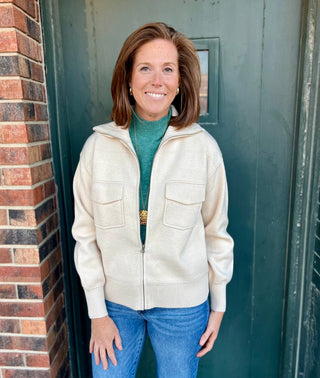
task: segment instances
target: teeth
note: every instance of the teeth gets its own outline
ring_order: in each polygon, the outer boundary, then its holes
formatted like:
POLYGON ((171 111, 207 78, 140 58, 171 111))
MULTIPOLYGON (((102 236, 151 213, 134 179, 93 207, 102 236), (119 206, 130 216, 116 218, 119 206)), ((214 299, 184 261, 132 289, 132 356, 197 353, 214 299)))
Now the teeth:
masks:
POLYGON ((160 94, 147 92, 147 94, 153 97, 158 98, 165 96, 165 94, 160 94))

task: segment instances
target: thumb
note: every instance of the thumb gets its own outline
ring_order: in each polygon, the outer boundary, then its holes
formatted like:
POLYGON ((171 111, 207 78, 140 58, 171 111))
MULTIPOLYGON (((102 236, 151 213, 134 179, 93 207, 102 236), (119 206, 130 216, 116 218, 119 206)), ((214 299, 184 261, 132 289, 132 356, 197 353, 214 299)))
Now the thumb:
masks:
POLYGON ((200 339, 199 343, 202 347, 204 345, 210 336, 211 333, 209 329, 207 328, 205 332, 203 334, 200 339))
POLYGON ((118 332, 115 336, 114 340, 115 346, 119 349, 117 350, 121 350, 123 349, 122 344, 121 338, 118 332))

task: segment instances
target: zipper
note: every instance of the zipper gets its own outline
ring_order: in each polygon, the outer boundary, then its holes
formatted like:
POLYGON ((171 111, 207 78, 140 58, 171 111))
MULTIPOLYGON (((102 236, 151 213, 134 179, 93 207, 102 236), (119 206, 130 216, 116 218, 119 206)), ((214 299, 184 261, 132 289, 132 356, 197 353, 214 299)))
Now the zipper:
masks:
POLYGON ((135 151, 124 141, 119 138, 120 141, 131 153, 133 155, 136 162, 138 174, 137 196, 138 212, 137 211, 138 223, 138 239, 140 242, 140 246, 142 265, 142 308, 144 311, 145 307, 145 288, 144 269, 144 262, 145 244, 143 244, 141 240, 140 227, 140 213, 139 215, 140 205, 139 191, 140 185, 140 177, 141 175, 139 161, 135 151))
POLYGON ((146 308, 145 297, 145 274, 144 270, 145 270, 144 262, 145 248, 145 244, 142 244, 141 254, 142 258, 142 292, 143 306, 143 310, 147 309, 146 308))
MULTIPOLYGON (((146 247, 148 239, 148 221, 146 227, 146 232, 145 243, 143 244, 141 240, 140 227, 140 214, 139 216, 140 204, 139 192, 140 184, 140 178, 141 174, 139 161, 136 153, 134 149, 130 148, 130 146, 123 140, 119 138, 113 136, 107 135, 109 137, 117 139, 130 151, 134 158, 136 162, 138 170, 138 184, 137 188, 138 218, 138 234, 139 232, 138 238, 140 242, 141 251, 142 269, 142 307, 144 311, 146 307, 145 292, 145 273, 144 260, 144 256, 146 252, 146 247)), ((150 179, 149 201, 151 197, 150 195, 152 192, 151 187, 152 189, 152 180, 153 174, 152 174, 154 167, 154 163, 161 147, 167 143, 168 141, 186 136, 187 135, 180 135, 176 136, 173 136, 161 142, 155 154, 152 164, 150 179)), ((196 133, 201 132, 200 130, 196 133)))

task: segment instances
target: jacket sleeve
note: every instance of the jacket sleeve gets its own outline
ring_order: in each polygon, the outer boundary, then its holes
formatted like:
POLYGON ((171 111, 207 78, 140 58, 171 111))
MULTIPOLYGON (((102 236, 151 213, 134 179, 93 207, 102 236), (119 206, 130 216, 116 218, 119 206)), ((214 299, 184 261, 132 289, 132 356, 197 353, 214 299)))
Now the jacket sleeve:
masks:
POLYGON ((208 175, 208 179, 206 193, 206 198, 202 208, 202 213, 205 229, 206 245, 209 268, 209 286, 212 310, 224 312, 226 308, 226 285, 231 279, 233 272, 233 240, 227 231, 228 219, 228 196, 226 176, 223 161, 221 156, 219 156, 219 162, 214 170, 208 175))
POLYGON ((85 164, 84 152, 82 153, 80 159, 74 178, 73 186, 74 192, 75 214, 75 218, 72 230, 73 237, 76 241, 74 256, 76 269, 80 277, 85 294, 90 318, 99 318, 107 315, 104 292, 105 278, 100 251, 96 241, 96 231, 93 217, 93 213, 91 197, 91 184, 92 180, 91 175, 85 164))

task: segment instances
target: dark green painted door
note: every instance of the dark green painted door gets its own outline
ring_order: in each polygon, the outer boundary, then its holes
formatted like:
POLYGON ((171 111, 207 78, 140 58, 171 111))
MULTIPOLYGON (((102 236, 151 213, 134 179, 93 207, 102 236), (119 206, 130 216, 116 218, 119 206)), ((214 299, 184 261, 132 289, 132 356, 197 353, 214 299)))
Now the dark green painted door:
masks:
MULTIPOLYGON (((301 0, 157 0, 114 1, 96 0, 54 0, 42 3, 46 35, 46 52, 49 64, 53 62, 52 71, 48 71, 49 97, 57 99, 55 103, 51 102, 51 123, 55 154, 55 166, 60 178, 61 207, 64 244, 66 282, 69 295, 69 319, 71 334, 74 376, 87 377, 87 339, 89 330, 80 326, 79 313, 84 320, 86 311, 77 279, 72 266, 72 244, 70 230, 72 216, 71 187, 71 173, 75 170, 82 145, 90 133, 92 126, 106 121, 112 108, 110 85, 114 63, 126 36, 139 26, 147 22, 160 20, 169 23, 195 40, 199 49, 209 49, 209 117, 202 118, 204 127, 216 138, 223 152, 229 184, 230 204, 230 232, 235 240, 235 268, 234 277, 228 288, 228 303, 220 334, 213 351, 200 361, 199 377, 254 378, 272 378, 278 376, 281 357, 281 344, 289 205, 290 176, 294 128, 296 81, 298 64, 301 0)), ((155 377, 155 365, 150 346, 146 345, 139 371, 139 377, 155 377)))

